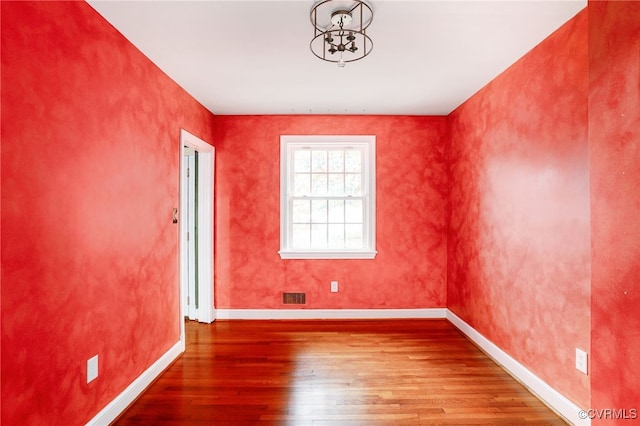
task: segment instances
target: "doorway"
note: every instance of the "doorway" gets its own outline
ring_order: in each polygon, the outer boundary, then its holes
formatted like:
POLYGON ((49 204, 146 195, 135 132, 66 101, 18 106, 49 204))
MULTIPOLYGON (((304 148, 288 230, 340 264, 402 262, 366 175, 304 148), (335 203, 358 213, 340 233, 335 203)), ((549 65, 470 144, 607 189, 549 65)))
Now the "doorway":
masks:
POLYGON ((182 297, 182 309, 185 317, 194 320, 198 319, 199 296, 198 251, 198 216, 196 212, 198 208, 198 187, 197 176, 198 178, 199 152, 192 147, 185 144, 182 160, 182 203, 182 215, 183 227, 186 227, 186 239, 184 251, 184 275, 182 297))
POLYGON ((180 311, 181 337, 184 342, 184 317, 208 324, 215 320, 214 298, 214 279, 213 222, 214 218, 213 209, 215 150, 213 146, 184 130, 181 130, 180 139, 180 286, 180 311))

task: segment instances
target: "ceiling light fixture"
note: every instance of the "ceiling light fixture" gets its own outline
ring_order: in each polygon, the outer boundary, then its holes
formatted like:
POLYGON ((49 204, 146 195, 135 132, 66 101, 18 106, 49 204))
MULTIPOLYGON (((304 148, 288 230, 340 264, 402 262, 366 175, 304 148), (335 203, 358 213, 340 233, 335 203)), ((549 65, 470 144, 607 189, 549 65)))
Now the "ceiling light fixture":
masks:
POLYGON ((325 61, 337 63, 339 67, 344 67, 346 63, 356 61, 368 56, 373 47, 373 42, 366 32, 373 19, 373 10, 368 4, 360 0, 326 0, 315 3, 311 11, 311 21, 314 28, 314 36, 310 44, 311 50, 315 56, 325 61))

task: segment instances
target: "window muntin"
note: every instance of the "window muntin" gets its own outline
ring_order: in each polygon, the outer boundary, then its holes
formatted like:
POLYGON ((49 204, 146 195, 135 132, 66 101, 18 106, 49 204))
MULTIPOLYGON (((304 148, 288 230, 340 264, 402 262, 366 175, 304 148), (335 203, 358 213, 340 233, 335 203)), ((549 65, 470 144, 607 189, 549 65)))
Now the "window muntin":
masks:
POLYGON ((287 258, 375 258, 375 136, 281 136, 281 257, 287 258))

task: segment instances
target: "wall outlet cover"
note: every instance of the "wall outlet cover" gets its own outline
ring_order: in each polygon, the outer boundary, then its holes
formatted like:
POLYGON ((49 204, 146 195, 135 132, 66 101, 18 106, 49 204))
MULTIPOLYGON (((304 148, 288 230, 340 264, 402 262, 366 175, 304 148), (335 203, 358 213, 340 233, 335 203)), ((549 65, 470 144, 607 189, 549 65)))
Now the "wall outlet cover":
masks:
POLYGON ((576 368, 580 371, 585 374, 588 374, 588 360, 587 362, 588 357, 586 352, 578 348, 576 348, 576 368))
POLYGON ((96 355, 88 360, 87 361, 87 383, 89 383, 98 377, 98 355, 96 355))

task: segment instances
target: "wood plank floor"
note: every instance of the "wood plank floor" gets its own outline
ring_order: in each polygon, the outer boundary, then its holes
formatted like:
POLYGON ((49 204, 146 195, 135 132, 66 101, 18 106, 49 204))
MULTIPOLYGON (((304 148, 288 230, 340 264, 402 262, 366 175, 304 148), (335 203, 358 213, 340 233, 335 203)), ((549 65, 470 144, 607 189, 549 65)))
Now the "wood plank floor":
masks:
POLYGON ((178 425, 342 425, 520 424, 565 425, 563 421, 485 355, 445 320, 378 320, 372 321, 217 321, 212 324, 186 323, 187 343, 186 352, 155 381, 147 390, 114 424, 171 426, 178 425))

